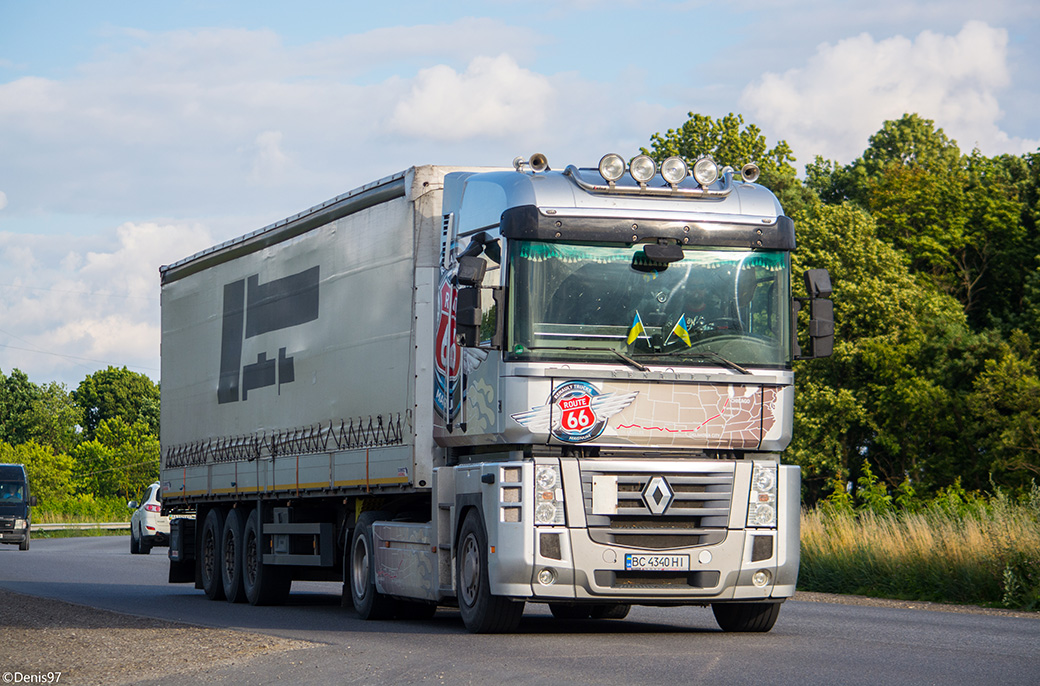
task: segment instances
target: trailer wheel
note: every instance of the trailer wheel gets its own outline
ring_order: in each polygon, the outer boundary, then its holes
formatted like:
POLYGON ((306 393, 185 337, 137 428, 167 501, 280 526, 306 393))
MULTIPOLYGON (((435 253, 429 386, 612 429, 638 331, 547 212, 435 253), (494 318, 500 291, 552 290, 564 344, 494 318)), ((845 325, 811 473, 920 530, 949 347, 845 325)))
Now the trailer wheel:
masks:
POLYGON ((206 516, 202 528, 199 553, 201 584, 206 596, 212 600, 220 600, 224 598, 224 590, 220 568, 220 546, 224 523, 224 514, 219 508, 212 508, 206 516))
POLYGON ((255 508, 247 517, 243 533, 243 584, 247 600, 252 605, 280 605, 284 603, 291 589, 292 579, 289 569, 283 566, 263 563, 262 528, 259 508, 255 508))
POLYGON ((377 591, 375 581, 375 559, 372 532, 372 523, 388 518, 386 512, 372 511, 362 513, 356 524, 349 553, 348 566, 350 577, 351 596, 354 607, 361 619, 368 620, 388 619, 393 617, 395 609, 395 601, 377 591))
POLYGON ((774 625, 778 617, 780 609, 780 603, 763 603, 753 603, 713 604, 712 609, 717 623, 724 632, 768 632, 774 625))
POLYGON ((456 559, 456 576, 458 604, 466 628, 473 633, 503 633, 513 631, 519 623, 524 609, 524 601, 514 601, 508 598, 492 595, 489 582, 488 563, 489 546, 485 529, 479 513, 471 509, 465 517, 460 533, 456 559))
POLYGON ((239 507, 230 510, 225 519, 221 538, 220 557, 221 580, 223 585, 225 598, 228 602, 235 603, 245 602, 246 598, 243 583, 243 539, 244 523, 239 507))

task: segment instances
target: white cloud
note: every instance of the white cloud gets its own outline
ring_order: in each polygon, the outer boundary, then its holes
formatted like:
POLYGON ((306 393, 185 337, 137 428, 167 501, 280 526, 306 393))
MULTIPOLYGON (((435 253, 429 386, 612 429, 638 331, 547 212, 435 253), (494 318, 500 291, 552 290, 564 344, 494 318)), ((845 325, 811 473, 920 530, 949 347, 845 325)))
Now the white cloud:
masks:
POLYGON ((86 374, 107 364, 127 365, 158 378, 159 334, 159 265, 212 245, 213 240, 207 228, 193 223, 126 223, 104 236, 82 238, 66 236, 60 238, 0 233, 0 350, 0 370, 18 367, 30 372, 30 377, 37 382, 60 380, 74 387, 86 374), (107 249, 97 245, 102 242, 110 243, 107 249))
POLYGON ((541 129, 545 121, 545 110, 541 104, 552 101, 554 91, 546 77, 522 68, 508 54, 493 58, 479 57, 474 59, 463 74, 448 66, 440 65, 420 71, 414 80, 409 95, 396 105, 389 129, 412 136, 450 141, 456 141, 479 137, 508 137, 541 129))
POLYGON ((0 210, 4 209, 7 205, 8 200, 6 195, 7 194, 0 190, 0 210))
POLYGON ((746 88, 740 102, 754 120, 791 144, 800 160, 807 161, 816 154, 846 162, 863 152, 869 136, 878 130, 884 120, 896 119, 911 111, 933 120, 967 152, 978 145, 984 154, 1022 153, 1036 148, 1040 141, 1011 138, 998 125, 1003 114, 996 95, 1010 84, 1007 31, 971 20, 953 37, 924 30, 914 39, 898 36, 878 41, 868 34, 820 45, 805 66, 778 73, 767 73, 746 88))

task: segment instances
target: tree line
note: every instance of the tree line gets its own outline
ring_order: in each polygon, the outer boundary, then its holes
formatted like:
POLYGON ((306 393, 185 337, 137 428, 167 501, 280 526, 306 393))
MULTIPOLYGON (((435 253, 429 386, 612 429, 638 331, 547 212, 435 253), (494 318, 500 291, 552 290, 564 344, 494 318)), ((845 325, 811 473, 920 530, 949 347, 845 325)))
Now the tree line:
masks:
POLYGON ((42 506, 52 508, 69 499, 117 499, 125 501, 137 497, 147 485, 159 479, 159 386, 145 375, 112 366, 89 375, 71 393, 62 383, 35 384, 18 368, 6 375, 0 370, 0 462, 25 464, 32 490, 42 506))
POLYGON ((754 161, 761 169, 760 183, 772 189, 796 224, 798 245, 792 259, 794 276, 809 268, 827 268, 832 276, 836 335, 834 354, 830 358, 796 363, 795 435, 787 459, 802 466, 807 504, 850 488, 854 493, 867 475, 890 493, 933 495, 950 488, 1027 491, 1040 472, 1040 154, 985 156, 977 149, 966 153, 933 122, 914 113, 883 123, 860 156, 845 165, 818 156, 805 166, 804 180, 797 176, 793 152, 784 140, 770 148, 760 129, 734 113, 718 119, 692 112, 680 128, 653 135, 645 152, 659 160, 677 154, 691 161, 704 154, 735 168, 754 161))

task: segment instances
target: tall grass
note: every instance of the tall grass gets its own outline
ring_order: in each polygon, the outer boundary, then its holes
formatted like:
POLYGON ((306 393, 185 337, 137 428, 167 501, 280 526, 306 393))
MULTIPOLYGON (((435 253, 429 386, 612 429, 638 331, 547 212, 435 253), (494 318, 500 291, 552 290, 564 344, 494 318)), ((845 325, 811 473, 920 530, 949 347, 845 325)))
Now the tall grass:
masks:
POLYGON ((827 503, 802 515, 800 588, 804 590, 998 606, 1031 610, 1040 610, 1040 488, 1034 486, 1031 492, 1017 501, 1000 491, 993 497, 941 498, 913 509, 855 509, 827 503))

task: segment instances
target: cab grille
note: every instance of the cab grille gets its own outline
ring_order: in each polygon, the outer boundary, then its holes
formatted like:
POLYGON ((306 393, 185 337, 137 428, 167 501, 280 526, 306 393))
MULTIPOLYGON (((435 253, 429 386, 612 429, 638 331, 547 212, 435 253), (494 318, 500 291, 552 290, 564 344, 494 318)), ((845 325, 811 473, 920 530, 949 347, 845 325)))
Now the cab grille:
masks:
POLYGON ((733 490, 733 463, 696 462, 681 471, 675 469, 675 463, 669 463, 667 471, 654 471, 652 463, 635 471, 630 460, 623 464, 587 460, 580 463, 585 512, 591 539, 599 543, 642 549, 668 549, 719 544, 726 538, 733 490), (616 514, 596 514, 593 505, 594 477, 616 478, 617 500, 616 514), (671 495, 662 513, 654 514, 644 498, 645 491, 653 493, 662 476, 671 495))

